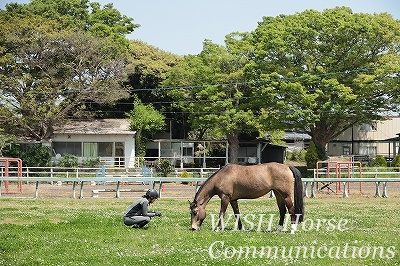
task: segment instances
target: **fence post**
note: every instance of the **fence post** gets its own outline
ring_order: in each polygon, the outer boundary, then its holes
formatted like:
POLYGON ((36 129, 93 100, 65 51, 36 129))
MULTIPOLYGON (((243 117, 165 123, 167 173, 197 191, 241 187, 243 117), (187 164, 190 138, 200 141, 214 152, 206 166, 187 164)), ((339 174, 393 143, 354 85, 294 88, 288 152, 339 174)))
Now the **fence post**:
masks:
POLYGON ((347 187, 348 187, 348 183, 347 182, 343 182, 343 198, 348 198, 349 197, 347 187))
POLYGON ((82 199, 83 197, 83 186, 84 182, 83 181, 79 181, 81 182, 80 189, 80 197, 78 198, 82 199))
POLYGON ((116 198, 119 198, 120 196, 120 181, 117 181, 116 196, 116 198))
POLYGON ((307 186, 308 186, 308 182, 303 182, 303 197, 309 198, 307 186))
POLYGON ((375 196, 374 197, 376 198, 381 197, 379 188, 380 182, 375 182, 376 187, 375 192, 375 196))
POLYGON ((382 197, 384 198, 388 198, 387 191, 387 182, 382 182, 383 184, 383 188, 382 197))
POLYGON ((36 181, 35 194, 35 198, 38 198, 38 191, 39 185, 39 181, 36 181))

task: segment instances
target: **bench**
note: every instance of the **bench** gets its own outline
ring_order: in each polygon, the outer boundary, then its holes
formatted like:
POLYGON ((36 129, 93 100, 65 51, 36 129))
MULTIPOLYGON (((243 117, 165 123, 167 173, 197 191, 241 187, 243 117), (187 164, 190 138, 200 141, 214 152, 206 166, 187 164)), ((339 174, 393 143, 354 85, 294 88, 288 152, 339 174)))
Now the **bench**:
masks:
POLYGON ((120 192, 145 192, 148 190, 146 189, 94 189, 96 190, 92 190, 92 197, 94 198, 98 198, 100 192, 115 192, 116 194, 116 198, 119 198, 120 196, 120 192))

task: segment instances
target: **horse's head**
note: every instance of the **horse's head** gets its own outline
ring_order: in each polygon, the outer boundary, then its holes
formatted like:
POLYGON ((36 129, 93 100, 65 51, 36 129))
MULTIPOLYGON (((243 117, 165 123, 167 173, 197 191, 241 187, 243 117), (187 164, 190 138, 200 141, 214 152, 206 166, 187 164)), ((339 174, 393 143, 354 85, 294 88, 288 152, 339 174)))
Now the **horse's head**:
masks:
POLYGON ((206 213, 205 208, 198 204, 195 199, 195 201, 191 202, 189 201, 190 206, 191 218, 191 228, 194 232, 194 230, 199 230, 201 225, 203 222, 206 216, 206 213))

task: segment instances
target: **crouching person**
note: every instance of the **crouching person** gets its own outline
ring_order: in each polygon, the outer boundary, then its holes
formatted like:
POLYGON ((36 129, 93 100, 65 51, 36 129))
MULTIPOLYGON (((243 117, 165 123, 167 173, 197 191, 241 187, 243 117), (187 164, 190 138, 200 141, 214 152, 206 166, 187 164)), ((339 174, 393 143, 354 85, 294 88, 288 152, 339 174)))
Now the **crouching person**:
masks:
POLYGON ((123 219, 126 226, 132 226, 132 228, 141 228, 150 222, 151 218, 155 216, 161 216, 161 213, 156 211, 154 212, 148 212, 148 206, 152 204, 157 198, 158 200, 159 195, 156 189, 150 189, 141 198, 134 202, 133 202, 124 215, 123 219))

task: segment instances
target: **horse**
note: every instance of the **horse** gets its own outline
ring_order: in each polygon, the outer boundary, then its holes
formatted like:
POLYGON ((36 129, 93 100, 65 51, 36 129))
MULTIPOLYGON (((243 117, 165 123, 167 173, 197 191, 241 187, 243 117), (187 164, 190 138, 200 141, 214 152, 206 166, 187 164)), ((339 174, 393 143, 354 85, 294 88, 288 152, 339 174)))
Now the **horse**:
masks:
POLYGON ((298 223, 302 222, 304 217, 303 188, 300 171, 296 167, 274 162, 255 165, 248 165, 228 164, 224 166, 217 171, 206 180, 196 193, 193 202, 189 201, 191 216, 191 230, 199 230, 206 216, 206 206, 210 200, 214 195, 218 195, 221 200, 218 229, 222 229, 221 221, 225 214, 229 202, 237 219, 238 217, 238 227, 241 231, 243 227, 240 219, 240 215, 238 203, 238 199, 253 199, 261 197, 271 191, 274 192, 279 210, 280 216, 278 230, 282 230, 287 208, 291 218, 292 234, 298 223), (294 198, 294 205, 291 199, 294 198))

